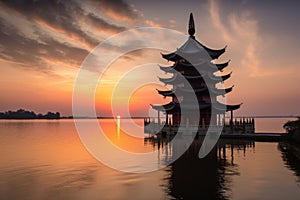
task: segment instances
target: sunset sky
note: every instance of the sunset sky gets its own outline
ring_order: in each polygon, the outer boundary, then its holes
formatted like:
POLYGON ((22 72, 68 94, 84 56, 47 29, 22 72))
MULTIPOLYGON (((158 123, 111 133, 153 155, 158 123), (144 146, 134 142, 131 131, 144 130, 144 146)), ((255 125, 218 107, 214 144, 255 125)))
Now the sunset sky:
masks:
MULTIPOLYGON (((300 115, 300 81, 299 77, 300 71, 300 21, 300 1, 271 1, 247 0, 235 1, 201 0, 197 1, 187 0, 181 1, 98 0, 43 1, 35 0, 13 0, 0 2, 0 63, 1 67, 0 80, 1 97, 0 102, 0 111, 15 110, 21 108, 43 113, 50 111, 58 111, 65 116, 72 115, 72 93, 75 79, 82 62, 97 45, 112 35, 137 27, 158 27, 172 29, 187 34, 187 24, 190 11, 194 14, 197 40, 212 48, 222 48, 227 45, 226 51, 216 62, 223 62, 231 59, 230 65, 225 69, 224 74, 233 71, 232 76, 224 85, 228 86, 235 85, 233 91, 227 95, 227 102, 232 104, 243 103, 242 108, 235 113, 239 115, 300 115)), ((141 49, 122 56, 111 65, 103 74, 97 90, 95 103, 98 116, 111 116, 110 109, 112 90, 121 78, 128 72, 142 65, 149 67, 148 71, 135 72, 133 76, 128 76, 122 87, 138 88, 130 99, 130 111, 133 116, 144 116, 149 113, 150 103, 165 103, 169 101, 158 95, 154 88, 163 88, 163 84, 158 82, 151 85, 142 86, 136 85, 141 80, 166 75, 159 71, 157 64, 166 65, 172 65, 161 58, 159 49, 141 49)), ((118 113, 123 116, 126 95, 125 89, 114 96, 119 108, 118 113)), ((170 45, 169 51, 173 51, 180 46, 166 37, 161 43, 170 45)), ((127 46, 132 45, 133 38, 124 38, 127 46)), ((118 44, 107 50, 118 52, 118 44)), ((144 32, 137 32, 137 38, 143 37, 144 32)), ((182 44, 185 40, 176 42, 182 44)), ((104 59, 100 56, 98 60, 104 59)))

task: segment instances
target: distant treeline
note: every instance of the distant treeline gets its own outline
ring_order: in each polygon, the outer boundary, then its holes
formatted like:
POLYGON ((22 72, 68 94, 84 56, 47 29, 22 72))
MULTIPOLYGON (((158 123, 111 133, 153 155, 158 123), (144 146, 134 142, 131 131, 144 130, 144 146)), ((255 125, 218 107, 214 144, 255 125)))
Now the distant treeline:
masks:
POLYGON ((49 112, 46 114, 45 115, 41 114, 37 114, 32 111, 28 111, 23 109, 18 109, 20 110, 14 111, 0 112, 0 119, 60 119, 60 113, 58 112, 55 113, 49 112))

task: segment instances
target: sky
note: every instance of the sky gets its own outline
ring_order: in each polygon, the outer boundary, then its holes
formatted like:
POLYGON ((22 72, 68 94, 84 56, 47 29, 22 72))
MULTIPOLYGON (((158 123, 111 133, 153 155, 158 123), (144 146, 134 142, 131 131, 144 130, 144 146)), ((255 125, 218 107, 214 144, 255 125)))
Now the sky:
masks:
MULTIPOLYGON (((72 115, 72 94, 77 75, 82 64, 98 45, 115 35, 134 28, 155 27, 171 29, 187 35, 187 26, 189 14, 193 13, 195 21, 197 40, 209 47, 217 49, 227 45, 226 51, 216 62, 231 60, 230 64, 223 73, 233 72, 231 78, 224 82, 226 86, 234 85, 233 91, 227 95, 226 100, 229 104, 243 103, 242 107, 237 111, 235 115, 300 115, 299 67, 300 44, 299 1, 284 1, 234 0, 223 1, 217 0, 182 1, 94 0, 47 1, 41 0, 14 0, 8 1, 0 0, 0 88, 1 92, 0 105, 0 111, 14 110, 22 108, 41 113, 49 111, 58 111, 65 116, 72 115)), ((184 40, 175 41, 167 36, 151 36, 154 42, 158 40, 163 47, 168 46, 167 50, 146 48, 126 53, 115 60, 103 71, 95 93, 95 105, 98 116, 111 116, 111 101, 116 104, 117 114, 126 115, 125 109, 129 109, 131 116, 144 116, 151 113, 150 104, 168 103, 171 99, 164 99, 158 95, 155 89, 165 88, 164 84, 157 82, 142 85, 142 81, 150 81, 158 76, 167 77, 164 73, 159 71, 157 64, 166 65, 172 65, 161 58, 160 52, 172 52, 182 44, 184 40), (129 95, 126 88, 135 88, 129 95), (117 84, 120 88, 113 93, 117 84), (145 71, 137 70, 142 66, 145 71)), ((123 38, 120 43, 112 44, 106 47, 108 52, 119 53, 121 48, 134 46, 137 42, 144 43, 149 40, 149 34, 142 31, 136 31, 133 38, 123 38)), ((103 55, 98 55, 99 66, 107 57, 103 55)))

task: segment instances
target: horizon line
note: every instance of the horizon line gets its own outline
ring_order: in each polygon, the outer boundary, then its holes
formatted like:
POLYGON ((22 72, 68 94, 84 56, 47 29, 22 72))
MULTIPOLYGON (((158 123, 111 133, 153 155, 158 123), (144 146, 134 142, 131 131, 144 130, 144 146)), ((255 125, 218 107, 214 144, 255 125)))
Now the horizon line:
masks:
MULTIPOLYGON (((60 118, 74 118, 78 119, 83 118, 88 119, 113 119, 117 118, 130 119, 130 118, 135 119, 154 118, 157 118, 157 116, 121 116, 99 116, 95 117, 89 116, 63 116, 60 118)), ((234 116, 234 118, 300 118, 300 115, 257 115, 249 116, 251 115, 247 115, 243 116, 234 116)), ((230 116, 226 116, 225 118, 230 118, 230 116)), ((163 118, 165 117, 160 117, 163 118)))

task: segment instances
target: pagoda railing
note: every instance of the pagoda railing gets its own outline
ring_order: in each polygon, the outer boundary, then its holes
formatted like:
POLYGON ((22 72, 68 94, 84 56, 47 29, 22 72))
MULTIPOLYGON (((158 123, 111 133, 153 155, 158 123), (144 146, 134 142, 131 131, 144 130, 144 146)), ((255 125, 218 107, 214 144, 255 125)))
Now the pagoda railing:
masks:
MULTIPOLYGON (((239 119, 235 118, 235 120, 224 121, 219 124, 215 125, 206 125, 202 124, 198 125, 188 124, 189 123, 181 125, 181 130, 189 132, 189 131, 193 132, 197 132, 199 133, 207 131, 208 128, 214 128, 218 129, 222 128, 222 133, 254 133, 255 127, 255 125, 254 118, 241 118, 239 119)), ((149 133, 153 134, 161 132, 170 132, 171 134, 176 132, 178 130, 179 126, 177 125, 173 125, 170 121, 167 123, 163 121, 159 120, 155 118, 145 118, 144 121, 144 129, 145 133, 149 133)))

